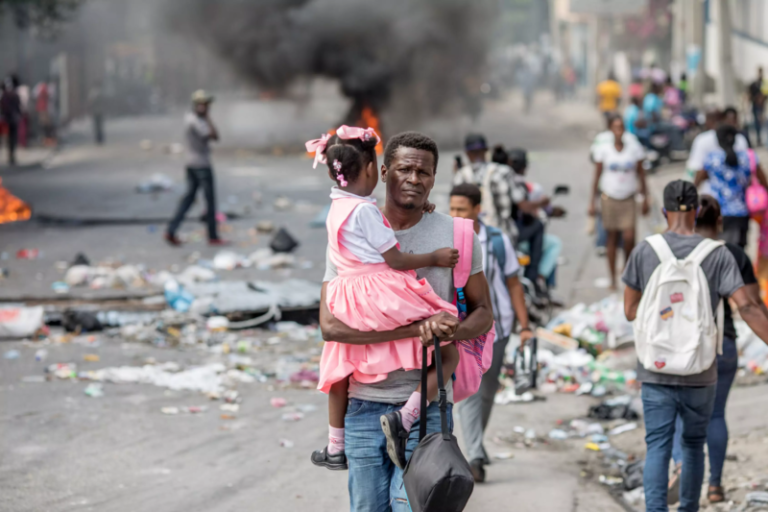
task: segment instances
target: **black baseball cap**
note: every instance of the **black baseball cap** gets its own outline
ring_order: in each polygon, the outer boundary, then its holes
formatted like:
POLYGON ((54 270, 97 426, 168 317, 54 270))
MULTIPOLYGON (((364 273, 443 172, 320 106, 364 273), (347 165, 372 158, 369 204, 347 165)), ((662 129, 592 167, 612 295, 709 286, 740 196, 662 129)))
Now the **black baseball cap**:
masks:
POLYGON ((698 193, 694 184, 688 181, 680 180, 676 180, 667 184, 664 190, 663 198, 664 202, 664 207, 667 212, 685 212, 696 211, 698 206, 698 193))
POLYGON ((508 157, 510 161, 514 162, 527 163, 527 154, 526 150, 520 148, 516 148, 508 151, 508 157))
POLYGON ((483 150, 487 150, 488 148, 486 139, 484 135, 477 133, 471 133, 466 136, 465 141, 465 150, 468 151, 483 150))

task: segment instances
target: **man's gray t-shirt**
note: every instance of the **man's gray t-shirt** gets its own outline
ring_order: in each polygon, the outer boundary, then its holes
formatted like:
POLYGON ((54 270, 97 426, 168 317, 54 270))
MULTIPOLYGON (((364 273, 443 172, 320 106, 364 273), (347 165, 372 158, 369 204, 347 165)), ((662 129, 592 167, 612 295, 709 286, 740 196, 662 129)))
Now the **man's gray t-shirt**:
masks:
MULTIPOLYGON (((453 217, 438 213, 424 214, 421 221, 409 229, 395 232, 401 251, 413 254, 426 254, 445 247, 454 247, 453 228, 453 217)), ((373 384, 363 384, 350 377, 349 397, 364 400, 382 403, 397 404, 407 401, 420 382, 420 370, 410 371, 398 370, 393 372, 383 381, 373 384)), ((453 302, 455 291, 453 284, 453 270, 449 268, 430 267, 416 270, 419 279, 425 278, 437 295, 448 302, 453 302)), ((474 240, 471 276, 483 272, 482 249, 476 234, 474 240)), ((328 282, 337 276, 337 268, 326 256, 326 271, 323 281, 328 282)), ((446 385, 449 402, 453 402, 451 382, 446 385)))
MULTIPOLYGON (((702 268, 708 280, 710 296, 713 311, 715 311, 721 299, 726 299, 745 285, 733 255, 724 245, 711 253, 702 263, 702 268)), ((634 249, 631 254, 622 278, 623 282, 632 289, 643 292, 653 272, 660 263, 658 256, 648 242, 644 241, 634 249)), ((717 363, 713 364, 709 369, 699 374, 684 376, 667 375, 649 371, 638 363, 638 381, 647 383, 695 387, 707 386, 717 383, 717 363)), ((662 235, 677 259, 685 259, 704 238, 699 235, 685 235, 669 232, 662 235)))
POLYGON ((187 161, 187 166, 191 168, 211 168, 210 149, 210 143, 211 129, 206 119, 190 111, 185 118, 185 136, 188 154, 187 161))

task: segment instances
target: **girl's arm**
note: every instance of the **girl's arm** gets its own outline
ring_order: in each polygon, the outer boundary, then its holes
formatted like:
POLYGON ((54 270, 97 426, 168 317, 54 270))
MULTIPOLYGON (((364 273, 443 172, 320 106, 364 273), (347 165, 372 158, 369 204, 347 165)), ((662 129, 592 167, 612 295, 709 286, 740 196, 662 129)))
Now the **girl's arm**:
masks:
POLYGON ((596 216, 596 205, 595 205, 599 191, 599 184, 600 180, 603 170, 603 163, 598 161, 595 165, 595 172, 588 210, 588 214, 591 216, 596 216))
POLYGON ((393 270, 414 270, 427 267, 441 267, 454 268, 458 262, 459 254, 458 250, 449 248, 443 248, 428 254, 410 254, 401 252, 396 246, 381 254, 386 262, 393 270))

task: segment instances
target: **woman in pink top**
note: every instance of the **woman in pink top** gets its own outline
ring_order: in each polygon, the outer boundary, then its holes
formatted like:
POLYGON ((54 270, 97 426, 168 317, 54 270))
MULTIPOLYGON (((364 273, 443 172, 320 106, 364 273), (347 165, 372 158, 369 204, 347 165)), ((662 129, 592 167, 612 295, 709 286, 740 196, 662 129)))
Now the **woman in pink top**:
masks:
MULTIPOLYGON (((379 138, 374 130, 342 126, 335 135, 308 142, 307 149, 316 153, 315 163, 327 163, 329 176, 337 185, 332 188, 332 204, 327 221, 329 256, 339 271, 339 276, 328 283, 327 304, 330 312, 347 326, 360 331, 389 331, 424 319, 443 311, 457 317, 456 307, 440 298, 426 281, 417 279, 414 270, 432 266, 454 268, 458 261, 458 250, 443 248, 429 254, 408 254, 400 252, 394 232, 371 196, 378 182, 378 168, 375 150, 379 138)), ((312 463, 334 470, 348 469, 344 450, 344 421, 348 396, 348 380, 351 374, 360 383, 372 383, 384 380, 390 372, 400 369, 417 371, 422 365, 422 345, 418 338, 369 345, 353 345, 326 341, 322 354, 318 389, 329 394, 329 445, 312 453, 312 463)), ((418 417, 422 390, 418 388, 400 411, 382 416, 382 427, 387 437, 388 451, 394 463, 402 468, 404 463, 397 454, 395 446, 398 435, 409 430, 418 417)), ((459 351, 449 342, 442 352, 443 372, 447 382, 459 364, 459 351)), ((432 367, 428 376, 427 398, 437 396, 437 373, 432 367)))

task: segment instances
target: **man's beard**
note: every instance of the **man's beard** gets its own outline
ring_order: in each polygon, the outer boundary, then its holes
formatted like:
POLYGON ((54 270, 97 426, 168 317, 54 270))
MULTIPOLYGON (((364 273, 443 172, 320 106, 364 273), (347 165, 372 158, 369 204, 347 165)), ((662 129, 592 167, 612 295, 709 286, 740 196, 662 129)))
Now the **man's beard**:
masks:
POLYGON ((399 201, 395 199, 394 202, 396 206, 402 209, 407 210, 412 210, 417 208, 417 205, 413 202, 405 202, 399 201))

